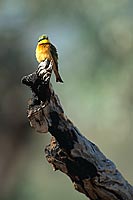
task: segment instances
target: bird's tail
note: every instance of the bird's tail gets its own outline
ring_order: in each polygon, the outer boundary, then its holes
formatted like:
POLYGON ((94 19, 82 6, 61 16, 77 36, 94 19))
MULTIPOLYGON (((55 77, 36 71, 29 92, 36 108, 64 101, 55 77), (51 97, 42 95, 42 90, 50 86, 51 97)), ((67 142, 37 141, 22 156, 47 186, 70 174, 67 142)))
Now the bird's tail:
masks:
POLYGON ((51 55, 53 64, 53 70, 55 74, 56 78, 56 82, 60 82, 63 83, 63 81, 60 75, 58 70, 58 66, 56 66, 55 62, 52 56, 51 55))
POLYGON ((60 82, 63 83, 63 81, 60 75, 58 74, 60 73, 56 74, 56 82, 60 82))

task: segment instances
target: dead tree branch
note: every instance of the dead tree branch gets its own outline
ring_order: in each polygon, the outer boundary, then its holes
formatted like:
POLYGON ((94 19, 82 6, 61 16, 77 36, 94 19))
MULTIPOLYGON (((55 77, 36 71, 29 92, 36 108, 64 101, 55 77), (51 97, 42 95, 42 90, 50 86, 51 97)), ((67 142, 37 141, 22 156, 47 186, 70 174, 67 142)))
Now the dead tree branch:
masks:
POLYGON ((45 149, 45 155, 48 161, 48 162, 52 164, 54 170, 59 170, 68 175, 72 181, 76 190, 83 193, 92 200, 133 200, 133 187, 126 181, 118 170, 113 162, 106 158, 104 154, 100 151, 98 147, 90 141, 85 138, 67 117, 64 113, 63 109, 61 105, 58 97, 55 93, 50 83, 50 78, 52 71, 52 67, 51 63, 47 60, 46 60, 40 64, 37 71, 27 76, 23 77, 22 83, 30 87, 32 91, 33 96, 28 105, 28 118, 32 127, 37 131, 43 133, 51 132, 52 137, 51 142, 45 149))

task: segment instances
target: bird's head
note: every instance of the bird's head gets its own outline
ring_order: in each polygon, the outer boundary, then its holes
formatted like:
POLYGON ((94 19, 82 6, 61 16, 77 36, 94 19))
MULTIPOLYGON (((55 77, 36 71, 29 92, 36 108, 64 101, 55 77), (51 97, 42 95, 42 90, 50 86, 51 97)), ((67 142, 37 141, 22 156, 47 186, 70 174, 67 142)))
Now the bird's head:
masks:
POLYGON ((49 39, 47 35, 41 35, 38 40, 38 44, 43 44, 50 43, 49 39))

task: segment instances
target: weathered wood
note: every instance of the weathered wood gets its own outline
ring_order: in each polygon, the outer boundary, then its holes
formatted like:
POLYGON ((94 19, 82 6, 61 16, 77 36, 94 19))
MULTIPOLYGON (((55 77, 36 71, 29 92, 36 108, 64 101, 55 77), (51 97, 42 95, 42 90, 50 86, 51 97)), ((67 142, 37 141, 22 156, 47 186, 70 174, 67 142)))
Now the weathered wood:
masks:
POLYGON ((50 63, 47 61, 41 63, 37 71, 23 78, 22 82, 27 85, 32 89, 33 97, 29 103, 28 112, 28 118, 32 127, 36 129, 37 132, 45 133, 50 132, 52 136, 51 142, 45 149, 45 155, 48 161, 48 162, 52 164, 54 170, 59 170, 69 176, 72 181, 74 185, 75 189, 84 194, 92 200, 133 200, 133 187, 125 180, 121 174, 116 168, 114 163, 108 159, 104 155, 95 144, 85 138, 67 117, 64 113, 63 109, 58 98, 49 82, 52 71, 50 67, 50 63))

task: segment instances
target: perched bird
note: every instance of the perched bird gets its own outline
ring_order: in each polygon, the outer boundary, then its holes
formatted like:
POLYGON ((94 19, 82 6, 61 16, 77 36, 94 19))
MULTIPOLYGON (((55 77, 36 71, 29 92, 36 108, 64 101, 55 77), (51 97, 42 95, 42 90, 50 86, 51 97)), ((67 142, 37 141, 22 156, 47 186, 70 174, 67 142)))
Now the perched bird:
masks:
POLYGON ((63 81, 59 73, 58 68, 58 56, 57 51, 54 45, 52 45, 47 35, 43 35, 39 37, 38 43, 36 49, 36 56, 37 60, 39 63, 45 60, 45 59, 49 59, 47 60, 52 61, 52 68, 55 74, 56 78, 56 82, 63 82, 63 81))

